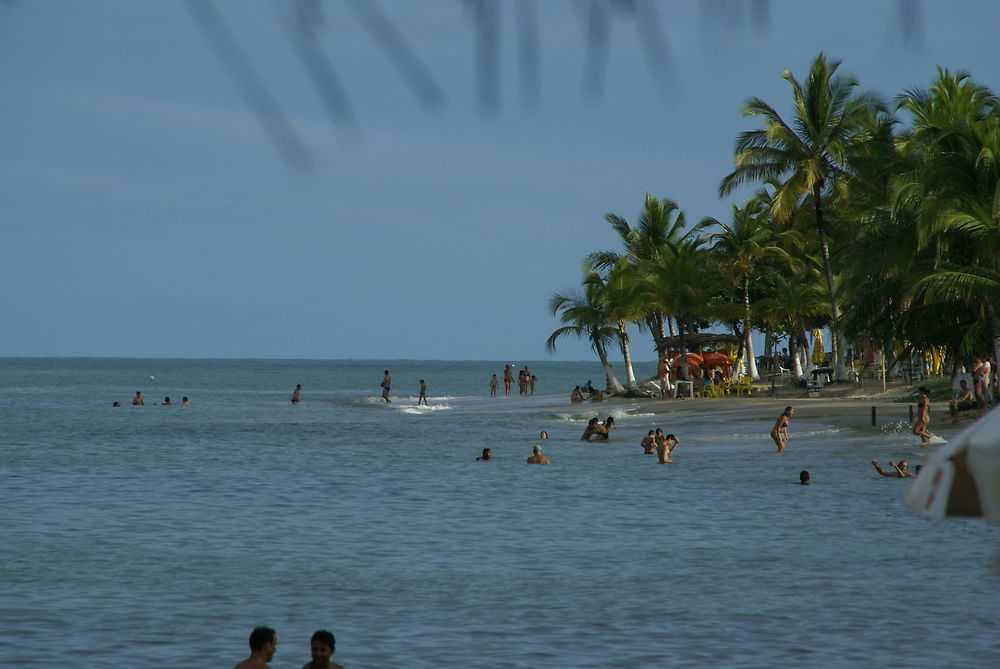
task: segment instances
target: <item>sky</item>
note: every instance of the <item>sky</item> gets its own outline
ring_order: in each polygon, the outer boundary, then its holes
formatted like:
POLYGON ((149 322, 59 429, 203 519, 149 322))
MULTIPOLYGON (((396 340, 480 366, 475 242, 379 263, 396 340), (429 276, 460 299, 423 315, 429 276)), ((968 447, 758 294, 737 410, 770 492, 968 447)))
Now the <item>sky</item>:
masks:
MULTIPOLYGON (((383 0, 368 7, 355 0, 8 0, 0 3, 0 356, 188 357, 187 358, 588 360, 594 356, 585 342, 563 339, 552 356, 544 341, 560 324, 548 309, 552 293, 580 286, 582 260, 590 251, 621 248, 604 215, 614 212, 635 224, 646 194, 676 201, 691 225, 707 215, 723 219, 748 193, 718 198, 718 183, 731 169, 733 143, 739 133, 759 126, 739 114, 749 96, 790 112, 789 85, 779 75, 788 68, 801 80, 818 51, 843 61, 841 71, 890 100, 904 89, 929 86, 938 65, 970 72, 974 80, 1000 91, 1000 3, 993 0, 383 0), (477 67, 477 7, 496 10, 497 86, 477 67), (537 68, 522 70, 517 13, 528 7, 537 18, 537 68), (593 7, 607 11, 607 55, 603 80, 593 66, 600 44, 587 36, 585 13, 593 7), (393 26, 387 33, 367 30, 374 5, 393 26), (274 140, 274 127, 261 119, 284 119, 284 140, 274 140), (347 103, 325 106, 338 81, 347 103), (214 8, 229 38, 211 29, 214 8), (319 88, 309 73, 319 68, 327 74, 319 88)), ((649 335, 632 330, 637 361, 656 359, 649 335)))

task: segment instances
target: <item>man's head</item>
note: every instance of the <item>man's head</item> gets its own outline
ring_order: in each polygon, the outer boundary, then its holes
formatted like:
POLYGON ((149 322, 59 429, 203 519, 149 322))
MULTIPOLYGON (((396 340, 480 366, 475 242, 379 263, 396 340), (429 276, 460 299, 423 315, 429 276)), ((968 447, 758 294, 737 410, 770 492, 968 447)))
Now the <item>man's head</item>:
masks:
POLYGON ((492 450, 489 448, 484 448, 482 452, 481 459, 484 460, 488 460, 492 459, 492 450))
POLYGON ((963 380, 960 380, 960 386, 963 390, 967 389, 967 382, 965 379, 961 379, 963 380))
POLYGON ((533 452, 535 455, 539 455, 542 453, 542 449, 540 445, 535 445, 533 448, 533 452))
POLYGON ((335 653, 335 638, 333 634, 326 630, 318 630, 313 634, 310 642, 312 659, 315 664, 322 666, 329 663, 330 657, 335 653))
POLYGON ((275 630, 265 626, 255 627, 251 633, 249 640, 249 645, 252 651, 257 652, 263 652, 267 662, 271 660, 276 650, 276 644, 277 640, 275 630))
POLYGON ((906 471, 908 467, 908 461, 906 460, 901 460, 898 464, 899 468, 904 471, 906 471))
POLYGON ((800 483, 803 485, 808 485, 810 480, 810 475, 808 471, 802 470, 800 473, 800 483))

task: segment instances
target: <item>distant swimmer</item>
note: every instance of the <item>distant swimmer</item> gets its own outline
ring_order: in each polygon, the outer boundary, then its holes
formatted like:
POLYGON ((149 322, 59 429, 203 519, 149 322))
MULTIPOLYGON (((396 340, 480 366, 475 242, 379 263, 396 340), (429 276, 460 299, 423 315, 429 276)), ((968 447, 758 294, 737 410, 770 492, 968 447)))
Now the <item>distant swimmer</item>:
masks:
POLYGON ((925 386, 919 387, 920 396, 918 402, 918 414, 912 430, 913 434, 921 438, 922 443, 928 443, 933 437, 926 429, 930 419, 929 412, 929 398, 930 390, 925 386))
POLYGON ((658 457, 658 462, 661 464, 673 463, 670 457, 679 444, 679 439, 672 434, 663 435, 662 431, 658 427, 657 432, 657 443, 656 450, 658 457))
POLYGON ((112 405, 114 407, 120 407, 121 405, 119 401, 114 401, 112 405))
POLYGON ((182 399, 181 406, 190 406, 190 402, 188 396, 183 396, 182 399))
POLYGON ((382 392, 382 397, 386 403, 392 402, 389 398, 389 394, 391 385, 391 378, 388 370, 384 370, 384 377, 381 384, 382 392))
POLYGON ((808 471, 802 470, 799 476, 799 483, 802 485, 810 485, 810 475, 808 471))
POLYGON ((141 391, 137 391, 132 401, 132 406, 144 406, 144 401, 141 395, 141 391))
POLYGON ((790 417, 794 414, 794 408, 788 405, 783 412, 778 418, 770 433, 770 435, 776 444, 779 452, 784 451, 788 438, 788 425, 790 417))
POLYGON ((293 392, 291 399, 291 403, 296 404, 301 403, 301 397, 300 397, 302 385, 301 384, 297 384, 293 392))
POLYGON ((271 669, 269 663, 276 652, 277 636, 275 630, 271 628, 262 626, 254 629, 249 638, 249 643, 251 651, 248 658, 235 665, 234 669, 271 669))
POLYGON ((583 402, 585 398, 580 387, 581 386, 576 386, 572 392, 570 397, 571 401, 575 403, 579 402, 583 402))
POLYGON ((332 661, 331 657, 335 652, 336 646, 334 634, 326 630, 318 630, 313 634, 310 644, 311 654, 312 660, 304 665, 303 669, 344 669, 341 665, 332 661))
POLYGON ((172 406, 172 404, 169 396, 165 396, 163 401, 162 404, 164 406, 172 406))
POLYGON ((536 444, 533 448, 533 455, 527 458, 527 463, 532 464, 550 464, 550 459, 542 454, 542 447, 536 444))
POLYGON ((490 393, 491 397, 496 397, 497 393, 498 381, 497 376, 494 372, 490 381, 490 393))
POLYGON ((503 374, 503 379, 505 391, 505 395, 509 397, 511 388, 513 381, 513 376, 511 370, 512 365, 509 364, 505 366, 503 374))
POLYGON ((648 435, 641 440, 640 445, 643 449, 644 454, 654 454, 656 450, 655 430, 649 430, 648 435))
POLYGON ((543 440, 548 439, 549 437, 546 431, 545 432, 544 430, 540 432, 539 438, 543 440))
POLYGON ((608 438, 608 429, 595 417, 590 420, 580 440, 589 441, 593 437, 595 437, 602 441, 606 441, 608 438))
POLYGON ((908 462, 902 459, 897 465, 891 461, 888 462, 889 468, 884 470, 878 463, 877 459, 873 459, 871 463, 879 474, 885 477, 898 478, 904 478, 913 477, 913 473, 908 471, 908 462))
POLYGON ((488 448, 483 448, 482 455, 476 458, 476 461, 488 461, 493 459, 492 449, 488 448))

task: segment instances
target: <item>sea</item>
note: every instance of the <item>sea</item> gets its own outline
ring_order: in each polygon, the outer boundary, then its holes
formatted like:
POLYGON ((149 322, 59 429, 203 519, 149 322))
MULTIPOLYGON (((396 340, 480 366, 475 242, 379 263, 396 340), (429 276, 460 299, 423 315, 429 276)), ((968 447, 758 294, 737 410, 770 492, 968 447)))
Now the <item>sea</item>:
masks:
MULTIPOLYGON (((788 449, 779 454, 767 434, 778 413, 714 408, 711 400, 618 400, 577 406, 567 401, 573 386, 604 381, 598 362, 507 361, 119 359, 0 359, 0 667, 231 667, 247 655, 250 629, 263 624, 278 630, 274 669, 297 669, 310 660, 309 636, 320 628, 336 634, 335 660, 349 668, 706 667, 1000 667, 1000 561, 997 530, 978 519, 927 521, 901 505, 911 481, 879 477, 869 462, 908 459, 913 467, 926 457, 901 412, 868 429, 847 429, 826 421, 792 418, 788 449), (535 395, 490 396, 489 379, 508 363, 536 374, 535 395), (659 465, 638 443, 655 426, 681 438, 671 465, 659 465), (617 425, 606 444, 580 441, 587 419, 612 415, 617 425), (381 400, 379 387, 385 369, 392 373, 391 404, 381 400), (525 464, 537 443, 552 460, 547 466, 525 464), (426 380, 430 406, 417 407, 418 380, 426 380), (301 404, 289 402, 295 384, 302 384, 301 404), (483 448, 492 448, 494 461, 475 461, 483 448), (797 485, 800 470, 810 471, 812 485, 797 485), (146 406, 129 406, 139 390, 146 406)), ((655 375, 653 362, 636 367, 640 379, 655 375)))

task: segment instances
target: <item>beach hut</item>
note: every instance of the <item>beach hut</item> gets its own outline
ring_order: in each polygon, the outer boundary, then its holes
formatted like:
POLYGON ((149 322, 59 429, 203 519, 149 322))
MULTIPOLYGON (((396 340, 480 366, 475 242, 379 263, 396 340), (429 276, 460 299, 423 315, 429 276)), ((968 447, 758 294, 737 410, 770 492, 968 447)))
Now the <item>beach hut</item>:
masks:
POLYGON ((938 451, 928 457, 904 502, 911 510, 929 517, 962 516, 982 516, 991 524, 1000 525, 1000 412, 994 409, 961 432, 938 451))

